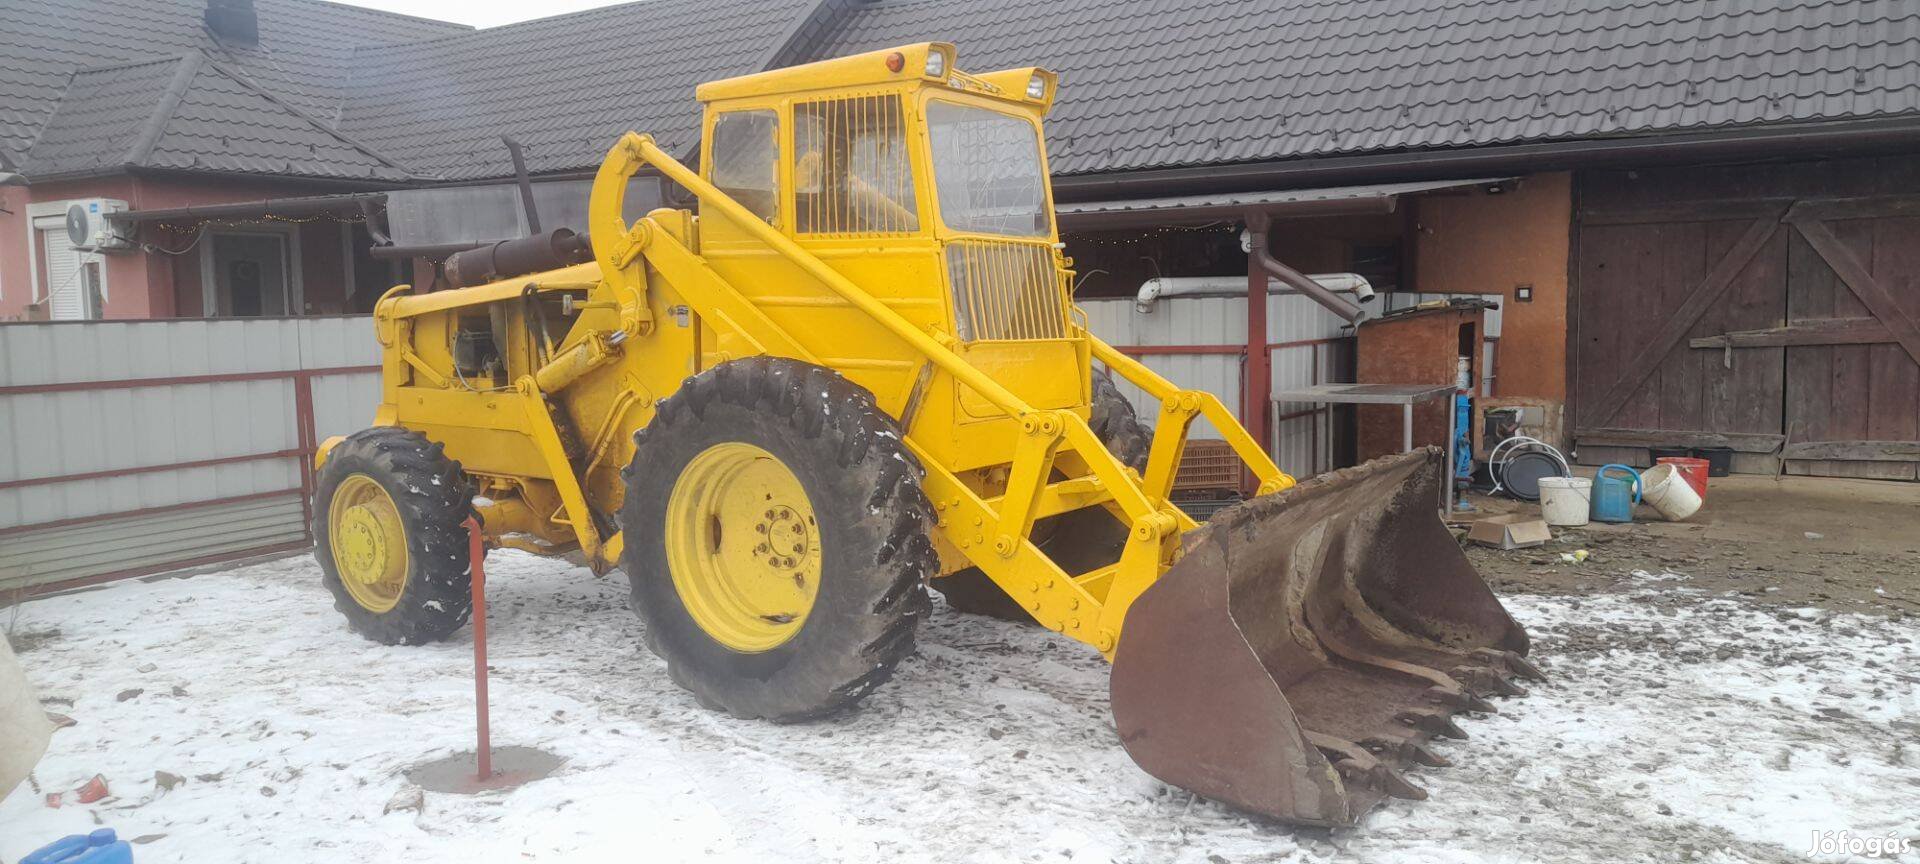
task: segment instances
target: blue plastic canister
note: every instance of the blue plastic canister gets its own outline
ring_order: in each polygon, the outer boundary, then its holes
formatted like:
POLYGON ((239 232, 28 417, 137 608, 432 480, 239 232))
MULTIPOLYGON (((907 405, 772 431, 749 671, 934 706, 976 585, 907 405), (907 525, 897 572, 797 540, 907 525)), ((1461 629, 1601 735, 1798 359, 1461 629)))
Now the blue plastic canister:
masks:
POLYGON ((1592 491, 1591 518, 1595 521, 1613 523, 1624 523, 1633 521, 1633 506, 1639 502, 1642 489, 1641 479, 1637 471, 1629 466, 1618 464, 1609 464, 1601 467, 1596 474, 1592 491), (1630 480, 1610 473, 1616 469, 1630 476, 1630 480))
POLYGON ((133 861, 131 847, 127 842, 118 840, 113 829, 98 829, 87 835, 73 835, 60 839, 22 858, 18 864, 129 864, 133 861))

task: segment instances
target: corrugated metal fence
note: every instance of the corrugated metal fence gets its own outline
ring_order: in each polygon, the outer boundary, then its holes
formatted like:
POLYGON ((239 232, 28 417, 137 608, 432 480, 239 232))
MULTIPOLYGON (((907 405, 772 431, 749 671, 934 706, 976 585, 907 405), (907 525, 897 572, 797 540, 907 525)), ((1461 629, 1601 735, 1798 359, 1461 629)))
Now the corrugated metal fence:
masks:
MULTIPOLYGON (((15 589, 82 584, 306 546, 312 450, 319 440, 368 426, 378 399, 378 354, 369 317, 0 324, 0 596, 15 589)), ((1183 387, 1209 390, 1238 411, 1246 327, 1244 297, 1163 298, 1149 313, 1138 313, 1131 298, 1082 300, 1093 331, 1183 387)), ((1268 324, 1275 390, 1352 379, 1339 350, 1348 338, 1339 320, 1305 296, 1270 296, 1268 324)), ((1279 404, 1272 442, 1278 464, 1290 473, 1305 477, 1332 467, 1332 414, 1321 405, 1279 404)), ((1158 407, 1122 383, 1144 418, 1154 418, 1158 407)), ((1488 363, 1498 331, 1498 313, 1489 313, 1488 363)), ((1388 295, 1389 309, 1432 298, 1388 295)), ((1194 429, 1195 437, 1219 437, 1203 420, 1194 429)))
POLYGON ((311 455, 318 440, 367 426, 378 401, 378 351, 369 317, 0 324, 0 561, 0 594, 31 587, 45 590, 307 546, 311 455))
MULTIPOLYGON (((1246 331, 1246 300, 1242 297, 1177 297, 1158 300, 1149 312, 1139 313, 1132 298, 1081 300, 1092 332, 1132 355, 1179 386, 1212 392, 1239 414, 1246 331)), ((1270 295, 1267 310, 1274 391, 1320 383, 1351 381, 1351 371, 1340 362, 1342 342, 1351 338, 1340 319, 1304 295, 1270 295)), ((1332 413, 1325 406, 1285 403, 1273 407, 1280 420, 1272 426, 1271 452, 1282 469, 1299 477, 1311 476, 1332 467, 1332 413)), ((1124 381, 1122 387, 1149 424, 1159 407, 1124 381)), ((1218 438, 1220 433, 1202 419, 1193 426, 1193 438, 1218 438)))
MULTIPOLYGON (((1149 312, 1139 313, 1132 298, 1082 299, 1091 331, 1182 387, 1211 391, 1239 414, 1246 328, 1245 297, 1174 297, 1159 299, 1149 312)), ((1353 374, 1345 349, 1352 337, 1341 320, 1309 298, 1298 294, 1269 295, 1268 306, 1272 388, 1274 392, 1317 384, 1351 382, 1353 374)), ((1303 478, 1333 468, 1332 413, 1328 406, 1299 403, 1278 403, 1271 406, 1278 421, 1272 424, 1270 448, 1279 467, 1303 478)), ((1500 331, 1500 309, 1487 310, 1483 350, 1481 395, 1493 395, 1496 350, 1500 331)), ((1375 315, 1457 295, 1388 292, 1380 296, 1370 313, 1375 315)), ((1159 409, 1142 392, 1122 382, 1122 388, 1148 423, 1159 409)), ((1219 433, 1203 420, 1194 425, 1194 438, 1219 438, 1219 433)), ((1502 295, 1477 295, 1497 302, 1502 295)))

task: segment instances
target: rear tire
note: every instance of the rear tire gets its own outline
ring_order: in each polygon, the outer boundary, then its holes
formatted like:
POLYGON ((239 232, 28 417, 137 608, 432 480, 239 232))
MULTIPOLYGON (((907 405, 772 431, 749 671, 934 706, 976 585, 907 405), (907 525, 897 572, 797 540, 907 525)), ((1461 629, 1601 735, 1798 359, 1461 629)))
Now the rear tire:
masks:
MULTIPOLYGON (((1041 549, 1072 576, 1116 561, 1126 541, 1129 529, 1102 507, 1096 506, 1042 520, 1035 525, 1033 535, 1041 549)), ((1122 463, 1144 472, 1151 444, 1152 428, 1143 425, 1107 370, 1098 370, 1093 376, 1089 421, 1090 429, 1122 463)), ((1031 615, 979 569, 970 567, 931 582, 950 607, 960 612, 1031 623, 1031 615)))
POLYGON ((878 408, 869 392, 829 369, 783 358, 755 357, 725 363, 689 378, 637 435, 620 519, 634 607, 646 626, 646 644, 701 704, 743 717, 790 721, 813 719, 853 704, 889 678, 897 664, 913 650, 915 630, 930 606, 923 584, 938 562, 928 536, 934 519, 920 485, 921 469, 895 422, 878 408), (743 550, 731 544, 777 538, 780 548, 743 550), (776 576, 794 579, 800 593, 766 582, 776 576), (759 608, 775 601, 800 603, 794 610, 759 608), (790 476, 804 495, 781 492, 790 476))
POLYGON ((472 610, 469 539, 463 524, 472 512, 471 493, 461 466, 445 456, 442 446, 413 431, 397 427, 374 427, 355 433, 332 449, 317 475, 312 531, 324 582, 351 628, 368 639, 385 644, 417 645, 442 640, 466 623, 472 610), (342 572, 343 563, 392 574, 396 579, 374 580, 342 572), (386 563, 402 548, 406 561, 386 563), (355 500, 336 500, 343 493, 355 500), (342 530, 358 537, 339 536, 342 530))

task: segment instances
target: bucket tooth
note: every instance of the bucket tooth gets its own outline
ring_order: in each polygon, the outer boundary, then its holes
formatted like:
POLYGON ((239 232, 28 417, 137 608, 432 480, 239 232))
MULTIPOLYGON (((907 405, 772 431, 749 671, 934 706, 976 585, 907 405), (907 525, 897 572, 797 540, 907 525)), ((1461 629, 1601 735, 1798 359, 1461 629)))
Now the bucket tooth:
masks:
POLYGON ((1396 798, 1411 800, 1426 800, 1430 795, 1424 788, 1410 782, 1398 771, 1384 764, 1375 765, 1369 775, 1377 787, 1386 794, 1396 798))
POLYGON ((1345 780, 1368 787, 1387 796, 1412 800, 1425 800, 1428 796, 1426 790, 1410 782, 1399 772, 1376 757, 1360 744, 1325 734, 1308 732, 1306 736, 1309 742, 1324 752, 1345 780))
POLYGON ((1536 681, 1544 681, 1548 678, 1538 667, 1520 653, 1509 650, 1500 650, 1489 648, 1482 648, 1474 651, 1472 655, 1496 665, 1504 666, 1520 677, 1536 681))
POLYGON ((1119 737, 1134 761, 1151 775, 1204 797, 1295 823, 1348 827, 1385 796, 1421 799, 1427 793, 1400 774, 1406 766, 1449 764, 1428 747, 1432 736, 1467 737, 1453 719, 1456 712, 1492 710, 1486 696, 1508 692, 1503 673, 1538 675, 1533 665, 1514 659, 1530 645, 1436 514, 1446 467, 1437 447, 1327 474, 1229 508, 1181 538, 1181 557, 1129 605, 1113 660, 1111 705, 1119 737), (1447 674, 1458 666, 1479 672, 1447 674))
POLYGON ((1444 688, 1436 686, 1428 689, 1427 698, 1434 703, 1462 711, 1490 714, 1497 713, 1496 707, 1482 698, 1467 690, 1458 688, 1444 688))
POLYGON ((1383 795, 1408 800, 1426 800, 1430 795, 1425 789, 1409 781, 1398 771, 1376 760, 1366 764, 1351 759, 1341 758, 1333 762, 1334 766, 1348 782, 1367 787, 1383 795))
POLYGON ((1482 666, 1461 666, 1455 668, 1452 674, 1457 678, 1464 680, 1469 688, 1476 693, 1503 696, 1523 696, 1527 694, 1527 690, 1514 683, 1502 672, 1482 666))
POLYGON ((1412 737, 1372 737, 1361 742, 1369 751, 1378 754, 1389 754, 1397 761, 1415 763, 1430 767, 1451 767, 1451 761, 1436 753, 1421 739, 1412 737))
POLYGON ((1448 713, 1429 709, 1409 709, 1398 713, 1397 719, 1408 726, 1438 737, 1444 737, 1456 739, 1465 739, 1469 736, 1453 721, 1448 713))

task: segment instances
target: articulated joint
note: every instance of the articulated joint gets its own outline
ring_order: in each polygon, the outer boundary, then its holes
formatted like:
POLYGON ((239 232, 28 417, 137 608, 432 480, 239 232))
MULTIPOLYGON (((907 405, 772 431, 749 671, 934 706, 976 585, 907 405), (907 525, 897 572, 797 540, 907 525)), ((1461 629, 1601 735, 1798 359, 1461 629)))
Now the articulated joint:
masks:
POLYGON ((1020 547, 1022 538, 1032 524, 1032 510, 1047 484, 1055 451, 1066 432, 1066 421, 1057 411, 1028 411, 1018 416, 1024 438, 1016 446, 1012 472, 1002 499, 999 525, 1000 533, 992 540, 992 548, 1001 558, 1012 558, 1020 547))
POLYGON ((652 142, 652 135, 629 132, 621 137, 613 150, 620 160, 615 169, 623 175, 631 176, 647 163, 644 152, 645 145, 652 142))
POLYGON ((1199 395, 1192 391, 1180 391, 1169 395, 1163 400, 1162 409, 1164 413, 1189 415, 1198 414, 1201 410, 1201 401, 1199 395))
POLYGON ((1169 512, 1163 510, 1141 516, 1134 521, 1132 532, 1135 539, 1144 542, 1150 542, 1164 538, 1178 531, 1178 523, 1175 517, 1169 512))
POLYGON ((651 220, 641 219, 633 224, 626 234, 623 243, 613 251, 613 263, 616 270, 625 269, 646 250, 653 240, 653 228, 651 220))
POLYGON ((1282 491, 1296 485, 1296 481, 1288 475, 1282 474, 1280 476, 1274 477, 1261 482, 1256 492, 1256 496, 1264 496, 1282 491))
POLYGON ((1020 418, 1021 426, 1023 433, 1028 435, 1049 438, 1058 437, 1064 433, 1063 426, 1057 415, 1052 412, 1029 412, 1020 418))

